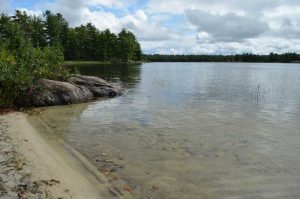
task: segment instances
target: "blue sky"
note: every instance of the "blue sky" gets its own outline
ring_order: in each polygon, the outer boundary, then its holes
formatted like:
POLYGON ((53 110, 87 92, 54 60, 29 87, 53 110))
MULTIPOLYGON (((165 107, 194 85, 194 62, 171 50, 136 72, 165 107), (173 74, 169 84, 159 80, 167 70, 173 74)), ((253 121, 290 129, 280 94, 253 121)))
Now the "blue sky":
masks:
POLYGON ((116 33, 125 27, 135 33, 139 40, 145 53, 182 54, 228 54, 243 53, 247 52, 252 53, 267 54, 270 52, 296 52, 300 53, 300 0, 230 0, 226 1, 222 0, 50 0, 46 1, 38 0, 0 0, 1 5, 0 11, 11 14, 17 9, 25 10, 31 14, 40 15, 47 9, 62 13, 69 22, 71 26, 75 26, 91 22, 100 29, 104 29, 109 28, 116 33))

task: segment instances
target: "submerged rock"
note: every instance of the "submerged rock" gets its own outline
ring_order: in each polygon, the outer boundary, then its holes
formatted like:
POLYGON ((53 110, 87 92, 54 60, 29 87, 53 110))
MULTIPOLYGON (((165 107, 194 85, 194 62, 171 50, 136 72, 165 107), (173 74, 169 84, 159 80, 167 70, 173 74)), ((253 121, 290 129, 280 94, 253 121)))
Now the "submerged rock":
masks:
POLYGON ((86 87, 87 89, 91 91, 95 98, 96 97, 114 97, 120 94, 121 93, 121 89, 118 87, 98 77, 91 76, 75 75, 69 79, 69 82, 75 85, 80 86, 86 87))

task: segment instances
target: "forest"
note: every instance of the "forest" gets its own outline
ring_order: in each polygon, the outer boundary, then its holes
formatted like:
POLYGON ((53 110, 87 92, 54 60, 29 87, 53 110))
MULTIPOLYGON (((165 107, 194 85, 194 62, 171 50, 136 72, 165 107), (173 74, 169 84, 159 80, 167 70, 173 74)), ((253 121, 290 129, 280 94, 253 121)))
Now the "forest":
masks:
POLYGON ((245 53, 246 54, 234 55, 161 55, 157 54, 151 55, 144 55, 144 59, 151 62, 262 62, 260 63, 268 62, 289 63, 293 63, 300 62, 300 55, 295 53, 287 53, 281 54, 271 53, 268 55, 261 55, 245 53))
POLYGON ((124 62, 140 60, 142 55, 141 47, 133 33, 124 29, 117 35, 113 33, 108 29, 101 31, 97 29, 94 25, 90 23, 77 27, 71 28, 68 23, 60 13, 55 14, 48 10, 43 13, 43 20, 41 17, 28 15, 25 11, 21 11, 17 10, 13 16, 9 16, 2 14, 0 18, 0 38, 4 39, 4 40, 12 36, 8 26, 18 26, 20 33, 14 33, 17 34, 23 34, 25 38, 29 40, 35 48, 56 47, 60 48, 63 51, 65 60, 72 60, 115 61, 120 61, 124 62))

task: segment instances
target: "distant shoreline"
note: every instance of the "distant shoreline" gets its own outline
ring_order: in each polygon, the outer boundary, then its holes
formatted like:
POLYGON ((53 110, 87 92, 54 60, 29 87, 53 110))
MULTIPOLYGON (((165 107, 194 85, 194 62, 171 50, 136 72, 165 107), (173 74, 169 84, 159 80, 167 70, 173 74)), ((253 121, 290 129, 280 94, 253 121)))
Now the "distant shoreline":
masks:
POLYGON ((149 62, 143 62, 146 63, 250 63, 248 64, 255 63, 269 63, 286 64, 299 64, 300 62, 300 61, 294 62, 240 62, 236 61, 232 62, 228 61, 153 61, 149 62))
POLYGON ((66 61, 62 63, 62 66, 67 66, 86 65, 110 65, 135 64, 154 63, 250 63, 248 64, 255 63, 266 63, 289 64, 299 64, 300 62, 300 61, 288 62, 250 62, 232 61, 165 61, 159 60, 161 61, 142 61, 138 62, 120 63, 115 63, 99 61, 66 61))
POLYGON ((109 61, 65 61, 60 65, 64 66, 81 65, 114 65, 131 64, 141 64, 146 62, 140 61, 124 62, 116 62, 116 63, 109 61))
POLYGON ((151 54, 144 54, 142 59, 152 62, 230 62, 228 63, 236 62, 249 63, 247 62, 258 63, 299 63, 300 61, 300 54, 294 53, 289 53, 291 52, 280 54, 270 52, 272 53, 265 55, 247 53, 243 54, 225 55, 189 55, 179 54, 175 55, 151 54))

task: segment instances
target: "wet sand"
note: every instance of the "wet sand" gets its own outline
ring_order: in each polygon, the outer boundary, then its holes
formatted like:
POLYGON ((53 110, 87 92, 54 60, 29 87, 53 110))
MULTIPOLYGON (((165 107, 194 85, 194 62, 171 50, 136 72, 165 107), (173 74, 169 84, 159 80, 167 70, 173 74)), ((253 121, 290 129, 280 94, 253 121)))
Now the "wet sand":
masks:
POLYGON ((114 190, 105 177, 99 172, 79 153, 67 145, 53 140, 48 140, 40 135, 30 124, 27 120, 25 114, 19 113, 12 113, 1 117, 1 142, 7 143, 8 147, 1 147, 1 164, 8 159, 13 159, 12 166, 6 169, 13 172, 6 176, 5 168, 1 167, 1 178, 0 185, 1 191, 0 196, 4 198, 79 198, 77 199, 86 198, 131 198, 130 194, 114 190), (4 154, 10 154, 6 158, 4 154), (19 176, 17 181, 15 176, 19 176), (5 149, 8 153, 4 153, 5 149))

